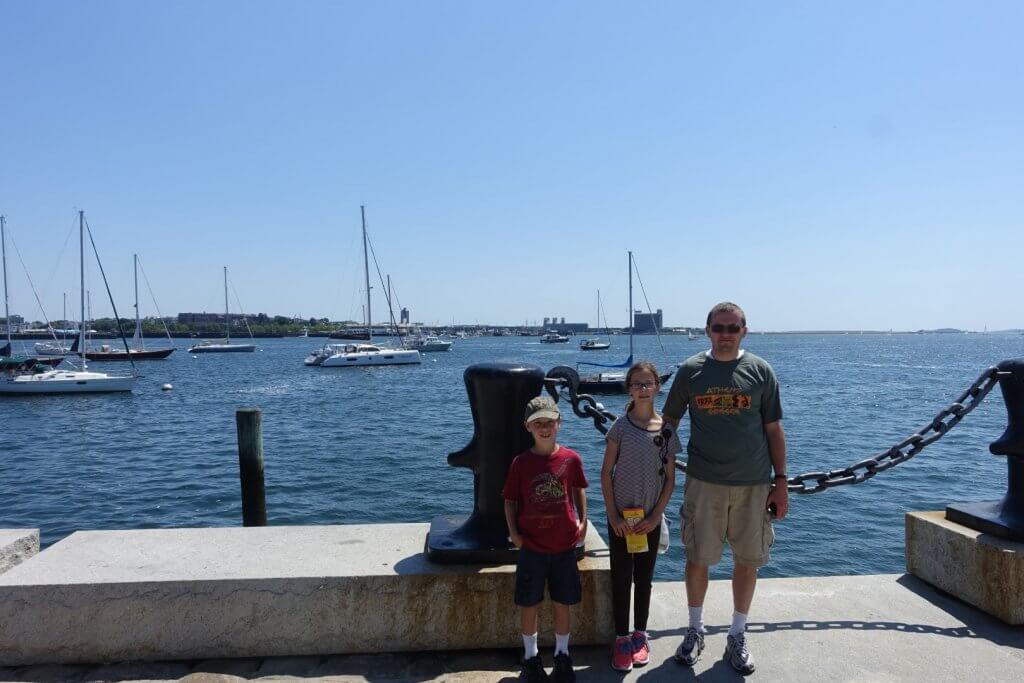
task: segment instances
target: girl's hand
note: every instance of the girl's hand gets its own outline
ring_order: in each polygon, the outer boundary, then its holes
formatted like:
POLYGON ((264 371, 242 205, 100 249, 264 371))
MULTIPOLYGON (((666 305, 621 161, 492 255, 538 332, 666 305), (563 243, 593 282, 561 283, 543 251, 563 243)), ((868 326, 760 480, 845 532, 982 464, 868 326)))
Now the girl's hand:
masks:
POLYGON ((635 524, 633 528, 633 533, 638 534, 647 534, 652 531, 653 531, 656 525, 660 525, 660 518, 656 518, 653 516, 647 516, 635 524))
POLYGON ((622 516, 617 513, 609 516, 609 525, 616 536, 623 537, 629 532, 630 528, 629 524, 622 518, 622 516))

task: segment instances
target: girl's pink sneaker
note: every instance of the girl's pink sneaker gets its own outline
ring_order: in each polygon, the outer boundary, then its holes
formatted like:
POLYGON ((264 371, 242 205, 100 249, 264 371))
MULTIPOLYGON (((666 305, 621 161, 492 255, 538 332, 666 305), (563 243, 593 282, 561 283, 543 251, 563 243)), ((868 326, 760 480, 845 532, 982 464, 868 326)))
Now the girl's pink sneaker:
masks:
POLYGON ((616 638, 613 648, 612 666, 614 670, 625 672, 631 671, 633 667, 632 640, 630 636, 622 636, 616 638))
POLYGON ((650 649, 647 634, 641 631, 634 631, 631 637, 632 664, 636 666, 643 666, 649 663, 650 657, 650 649))

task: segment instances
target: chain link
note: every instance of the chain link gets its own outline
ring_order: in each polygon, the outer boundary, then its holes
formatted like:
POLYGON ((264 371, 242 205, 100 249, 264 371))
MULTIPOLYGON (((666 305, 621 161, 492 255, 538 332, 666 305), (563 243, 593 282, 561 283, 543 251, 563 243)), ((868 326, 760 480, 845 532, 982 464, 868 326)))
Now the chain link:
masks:
MULTIPOLYGON (((1000 377, 1011 374, 990 366, 955 401, 941 411, 927 424, 909 437, 874 456, 860 461, 842 469, 825 472, 807 472, 791 478, 787 482, 789 492, 804 494, 816 493, 839 486, 861 483, 914 457, 931 444, 939 440, 980 404, 998 383, 1000 377)), ((601 405, 590 394, 579 394, 579 377, 575 370, 566 366, 558 366, 549 371, 545 379, 546 388, 556 402, 559 398, 561 389, 565 390, 574 413, 580 417, 593 419, 595 428, 604 435, 610 429, 606 423, 615 421, 616 416, 601 405)), ((688 464, 677 461, 676 467, 685 474, 688 464)))

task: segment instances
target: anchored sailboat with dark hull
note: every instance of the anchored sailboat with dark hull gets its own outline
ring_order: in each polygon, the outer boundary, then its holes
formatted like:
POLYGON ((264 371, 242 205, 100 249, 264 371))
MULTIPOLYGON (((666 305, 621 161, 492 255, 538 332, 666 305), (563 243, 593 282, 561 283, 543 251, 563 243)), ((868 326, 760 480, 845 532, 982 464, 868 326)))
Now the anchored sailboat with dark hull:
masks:
POLYGON ((135 254, 133 258, 136 325, 131 344, 127 350, 119 350, 105 344, 96 349, 87 350, 85 355, 88 360, 105 361, 163 360, 176 351, 173 342, 168 332, 168 339, 172 344, 171 348, 159 349, 146 349, 142 329, 138 297, 138 258, 135 254))

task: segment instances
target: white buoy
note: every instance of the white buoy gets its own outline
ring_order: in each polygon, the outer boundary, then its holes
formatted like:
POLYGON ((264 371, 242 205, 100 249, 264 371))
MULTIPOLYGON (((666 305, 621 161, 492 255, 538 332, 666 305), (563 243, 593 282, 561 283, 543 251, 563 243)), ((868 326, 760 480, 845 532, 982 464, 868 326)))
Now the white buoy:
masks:
POLYGON ((161 389, 164 391, 170 391, 174 388, 173 387, 170 383, 166 383, 162 385, 161 389))

